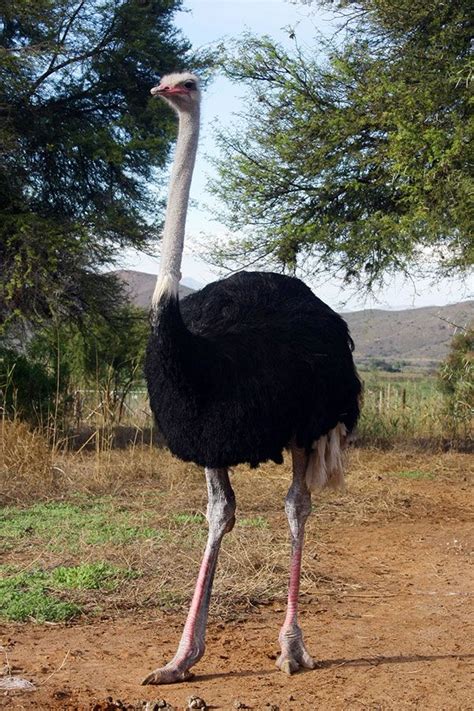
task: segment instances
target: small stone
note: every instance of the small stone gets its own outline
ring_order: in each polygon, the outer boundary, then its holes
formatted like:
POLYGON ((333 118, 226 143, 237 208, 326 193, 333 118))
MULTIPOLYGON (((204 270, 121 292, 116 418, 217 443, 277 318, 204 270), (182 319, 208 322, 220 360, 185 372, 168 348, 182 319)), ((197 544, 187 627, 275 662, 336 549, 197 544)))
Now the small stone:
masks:
POLYGON ((190 696, 187 702, 187 708, 186 706, 187 711, 191 709, 201 709, 205 710, 207 709, 207 705, 205 701, 201 698, 197 696, 190 696))
POLYGON ((63 700, 69 697, 71 692, 69 690, 65 689, 59 689, 55 691, 52 694, 55 699, 59 700, 63 700))
POLYGON ((32 683, 25 679, 19 677, 13 676, 5 676, 0 679, 0 690, 11 691, 34 691, 36 688, 32 683))
POLYGON ((250 707, 246 704, 243 702, 239 700, 236 700, 233 705, 235 709, 249 709, 252 707, 250 707))
MULTIPOLYGON (((91 711, 136 711, 138 707, 133 704, 129 704, 119 699, 114 700, 112 696, 108 696, 104 701, 100 701, 94 704, 91 711)), ((140 704, 139 709, 143 708, 140 704)))

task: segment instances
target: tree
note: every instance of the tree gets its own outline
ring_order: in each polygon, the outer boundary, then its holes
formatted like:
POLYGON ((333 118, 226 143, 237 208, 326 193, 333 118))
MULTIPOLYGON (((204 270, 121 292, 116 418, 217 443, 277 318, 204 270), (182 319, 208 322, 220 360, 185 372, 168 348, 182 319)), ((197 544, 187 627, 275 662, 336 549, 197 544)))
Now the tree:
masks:
POLYGON ((99 274, 126 247, 146 248, 156 240, 163 206, 150 191, 149 182, 166 164, 175 129, 172 118, 161 102, 151 101, 150 88, 162 73, 182 66, 206 67, 210 58, 191 54, 189 45, 172 24, 174 13, 181 7, 181 0, 1 0, 0 15, 0 322, 18 315, 37 320, 59 312, 76 318, 91 310, 102 312, 118 297, 117 280, 99 274))
MULTIPOLYGON (((147 315, 144 310, 127 304, 116 313, 110 321, 99 320, 77 333, 75 341, 81 354, 81 361, 76 373, 76 384, 79 380, 83 386, 96 388, 99 394, 104 421, 108 423, 120 422, 124 413, 125 401, 130 392, 140 384, 144 386, 143 377, 144 357, 149 334, 149 324, 147 315)), ((75 348, 73 343, 70 347, 75 348)))
POLYGON ((61 319, 52 319, 36 329, 21 354, 13 348, 0 347, 0 411, 10 417, 17 416, 35 425, 54 425, 54 431, 66 431, 70 423, 76 392, 82 390, 93 391, 100 404, 104 422, 111 424, 121 421, 127 396, 133 388, 143 384, 143 362, 149 331, 148 317, 145 311, 128 304, 118 309, 106 319, 98 317, 94 314, 86 314, 79 326, 61 319))
POLYGON ((244 126, 219 136, 221 156, 217 162, 219 176, 212 189, 227 206, 222 217, 236 233, 216 254, 220 261, 240 264, 262 261, 281 268, 305 267, 312 275, 324 270, 369 288, 389 272, 433 265, 446 275, 472 267, 474 252, 468 197, 472 189, 468 145, 471 128, 468 88, 471 73, 469 16, 471 8, 467 1, 420 0, 417 4, 407 0, 361 0, 357 2, 319 2, 343 12, 346 33, 329 42, 320 37, 321 55, 305 52, 296 44, 292 53, 268 39, 246 35, 222 65, 228 76, 249 86, 250 109, 242 115, 244 126))

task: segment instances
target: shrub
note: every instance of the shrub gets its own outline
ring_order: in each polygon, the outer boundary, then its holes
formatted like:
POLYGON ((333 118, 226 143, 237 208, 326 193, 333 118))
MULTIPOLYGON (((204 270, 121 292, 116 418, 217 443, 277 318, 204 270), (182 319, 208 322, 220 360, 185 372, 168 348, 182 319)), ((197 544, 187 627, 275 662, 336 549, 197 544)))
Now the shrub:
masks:
POLYGON ((454 440, 462 439, 467 442, 472 439, 472 422, 474 411, 474 328, 472 327, 458 334, 453 338, 450 352, 439 370, 439 386, 445 398, 445 409, 446 425, 449 437, 454 440))
POLYGON ((10 417, 17 416, 30 422, 36 424, 47 421, 49 414, 53 409, 56 390, 56 381, 54 376, 49 372, 45 366, 24 354, 19 353, 12 349, 0 346, 0 410, 5 415, 10 417))

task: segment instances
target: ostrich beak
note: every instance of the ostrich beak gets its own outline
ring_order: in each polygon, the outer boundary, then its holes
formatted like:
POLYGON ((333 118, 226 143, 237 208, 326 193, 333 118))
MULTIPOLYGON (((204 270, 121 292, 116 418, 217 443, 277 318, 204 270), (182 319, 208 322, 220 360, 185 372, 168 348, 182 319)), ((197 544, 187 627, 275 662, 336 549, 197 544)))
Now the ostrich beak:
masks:
POLYGON ((164 96, 173 94, 174 95, 184 95, 188 93, 183 87, 178 86, 174 87, 166 85, 160 84, 151 89, 150 92, 153 96, 157 96, 161 95, 164 96))

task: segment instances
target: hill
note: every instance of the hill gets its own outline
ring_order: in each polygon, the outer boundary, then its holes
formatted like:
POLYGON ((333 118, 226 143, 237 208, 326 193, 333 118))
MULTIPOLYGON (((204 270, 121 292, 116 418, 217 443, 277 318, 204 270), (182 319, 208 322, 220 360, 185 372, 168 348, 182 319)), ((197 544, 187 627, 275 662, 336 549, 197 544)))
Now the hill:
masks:
MULTIPOLYGON (((436 364, 447 355, 452 337, 458 328, 465 326, 474 320, 474 301, 466 301, 446 306, 434 306, 396 311, 373 309, 344 313, 343 316, 348 323, 355 343, 355 357, 358 365, 370 365, 381 361, 393 367, 405 366, 426 368, 436 364)), ((156 275, 130 270, 119 270, 114 273, 127 284, 130 299, 134 304, 143 308, 149 307, 156 280, 156 275)), ((180 285, 179 292, 181 299, 193 291, 188 287, 180 285)))
POLYGON ((377 360, 384 360, 390 363, 397 362, 411 366, 428 367, 437 363, 445 357, 449 349, 451 340, 456 331, 474 321, 474 301, 465 301, 450 305, 426 307, 396 311, 373 309, 342 314, 349 325, 355 344, 355 357, 358 363, 368 364, 377 360))

